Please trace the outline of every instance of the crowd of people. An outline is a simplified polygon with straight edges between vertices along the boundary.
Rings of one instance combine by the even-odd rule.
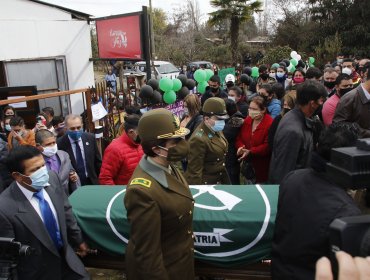
[[[72,246],[82,257],[90,250],[84,241],[68,201],[68,196],[81,186],[94,185],[128,185],[124,201],[131,227],[126,256],[128,279],[194,279],[192,214],[195,203],[187,185],[228,185],[269,184],[280,185],[278,208],[272,247],[272,275],[274,279],[315,279],[315,263],[323,256],[329,257],[330,247],[328,236],[329,224],[336,218],[357,215],[370,204],[365,195],[355,202],[345,189],[336,185],[326,174],[326,164],[331,160],[331,148],[354,146],[357,139],[370,137],[370,60],[364,59],[357,62],[349,58],[340,59],[322,69],[314,67],[298,68],[290,74],[284,61],[272,67],[259,65],[259,78],[253,78],[251,67],[246,67],[240,76],[226,75],[224,89],[219,76],[215,74],[209,80],[206,92],[202,95],[192,93],[183,98],[184,114],[180,119],[165,109],[157,109],[141,114],[139,108],[126,112],[121,134],[105,149],[102,157],[93,134],[84,131],[82,118],[78,115],[54,116],[53,108],[45,107],[36,117],[36,123],[32,129],[27,129],[23,118],[10,105],[4,108],[1,122],[0,147],[0,210],[0,236],[15,238],[34,247],[39,254],[30,262],[20,260],[20,279],[52,279],[46,275],[39,277],[40,269],[35,264],[47,258],[48,272],[56,271],[66,279],[89,279],[82,264],[72,251]]]

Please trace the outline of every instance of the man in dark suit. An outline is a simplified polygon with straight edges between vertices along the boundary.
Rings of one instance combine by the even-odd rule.
[[[56,138],[53,133],[48,130],[44,129],[38,131],[35,136],[36,146],[40,151],[43,155],[46,165],[47,169],[55,172],[58,176],[60,180],[62,186],[68,196],[80,186],[81,186],[80,180],[72,165],[69,155],[65,151],[59,150],[56,142]]]
[[[65,119],[66,131],[65,135],[58,139],[58,148],[68,153],[72,163],[73,168],[76,170],[81,182],[81,185],[99,185],[99,175],[102,162],[101,156],[96,143],[95,135],[89,133],[83,132],[82,118],[77,115],[68,115]]]
[[[78,248],[78,253],[82,256],[86,255],[88,248],[83,241],[81,232],[73,215],[71,207],[58,178],[54,172],[47,172],[42,154],[37,148],[30,146],[21,146],[13,149],[10,153],[8,159],[8,166],[15,181],[0,196],[0,237],[13,238],[17,241],[32,247],[34,251],[31,256],[20,257],[17,269],[18,280],[35,280],[66,279],[70,280],[79,279],[90,279],[81,261],[71,247]]]

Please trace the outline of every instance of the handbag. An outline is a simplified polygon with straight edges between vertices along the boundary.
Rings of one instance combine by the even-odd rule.
[[[251,161],[248,158],[247,160],[243,160],[241,163],[241,171],[240,171],[243,176],[249,181],[253,182],[253,184],[256,180],[256,177],[255,170],[253,166]]]

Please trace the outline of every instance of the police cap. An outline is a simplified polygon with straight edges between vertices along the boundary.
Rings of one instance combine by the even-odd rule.
[[[216,97],[212,97],[208,99],[207,99],[204,104],[202,110],[204,115],[211,116],[215,115],[216,116],[220,119],[227,119],[229,116],[227,114],[225,101],[223,99]]]

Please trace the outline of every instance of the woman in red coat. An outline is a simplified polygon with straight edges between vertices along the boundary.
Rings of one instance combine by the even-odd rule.
[[[240,160],[250,158],[256,174],[256,183],[262,183],[268,181],[269,168],[271,155],[271,151],[268,144],[268,132],[273,120],[267,113],[265,101],[261,96],[257,96],[252,99],[249,107],[248,116],[244,121],[243,125],[236,139],[237,156],[238,154]]]

